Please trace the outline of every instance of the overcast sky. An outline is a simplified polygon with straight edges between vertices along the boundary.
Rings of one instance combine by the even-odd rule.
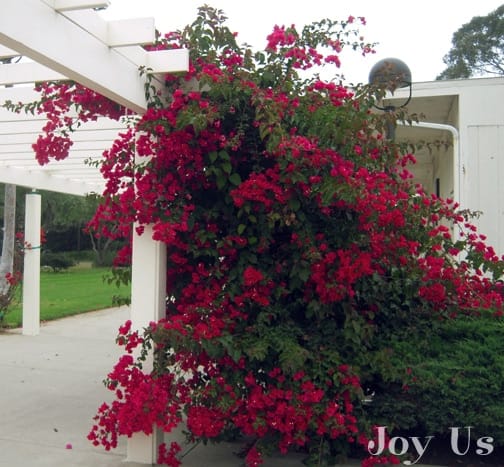
[[[475,16],[485,16],[500,6],[503,1],[491,0],[463,1],[459,0],[419,0],[415,1],[397,0],[254,0],[250,1],[230,0],[111,0],[111,5],[103,14],[107,20],[136,17],[154,17],[158,29],[163,32],[181,29],[195,19],[198,7],[205,3],[223,10],[229,18],[228,25],[232,31],[238,32],[239,42],[245,42],[258,49],[265,46],[267,36],[275,25],[295,25],[300,29],[306,24],[325,18],[338,20],[345,19],[350,15],[366,17],[367,25],[360,29],[368,42],[377,42],[376,53],[365,58],[355,53],[344,59],[340,70],[349,82],[367,82],[369,70],[377,60],[388,57],[397,57],[406,62],[412,71],[413,81],[432,81],[445,67],[442,58],[450,50],[453,33]]]

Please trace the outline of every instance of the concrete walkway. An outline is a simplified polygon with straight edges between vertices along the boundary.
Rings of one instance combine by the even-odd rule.
[[[127,308],[88,313],[43,324],[39,336],[23,336],[19,329],[0,334],[0,467],[60,467],[93,466],[114,467],[120,465],[125,456],[125,445],[120,446],[114,453],[94,448],[86,438],[92,424],[92,419],[99,405],[110,397],[102,382],[120,355],[120,349],[114,343],[118,326],[130,316]]]
[[[129,316],[129,308],[123,307],[79,315],[43,324],[39,336],[23,336],[19,329],[0,333],[0,467],[133,467],[139,464],[123,462],[126,456],[125,439],[115,451],[109,452],[93,447],[86,437],[92,424],[92,418],[100,404],[111,397],[102,382],[121,354],[121,349],[114,344],[118,328]],[[183,460],[183,467],[238,467],[243,465],[240,459],[229,453],[237,447],[228,443],[217,446],[196,448]],[[271,458],[262,467],[302,467],[301,458],[295,456]]]

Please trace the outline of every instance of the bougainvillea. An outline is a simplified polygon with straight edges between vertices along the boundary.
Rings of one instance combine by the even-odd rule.
[[[389,365],[389,341],[431,329],[436,322],[464,314],[502,314],[502,291],[498,282],[504,266],[452,201],[429,195],[412,183],[408,168],[415,158],[383,135],[384,117],[371,111],[378,90],[366,86],[346,87],[336,73],[342,49],[353,48],[367,55],[373,47],[363,42],[354,24],[365,20],[351,17],[341,22],[325,20],[298,31],[295,27],[275,27],[262,53],[238,45],[219,11],[204,6],[194,23],[181,32],[160,36],[156,49],[188,47],[192,55],[189,73],[166,76],[165,95],[148,88],[149,110],[105,152],[101,168],[107,183],[102,204],[91,225],[103,235],[129,238],[134,222],[141,233],[144,225],[152,225],[154,239],[166,243],[168,251],[166,317],[140,333],[122,325],[118,340],[126,352],[109,375],[106,385],[116,394],[113,402],[101,406],[88,439],[108,449],[116,447],[118,436],[152,432],[155,426],[167,432],[183,423],[190,441],[218,441],[232,436],[246,439],[245,457],[248,467],[259,465],[267,452],[305,451],[308,465],[321,465],[359,445],[365,450],[374,425],[366,413],[366,395],[395,370]],[[35,146],[40,161],[64,157],[70,140],[58,130],[68,127],[66,111],[73,107],[83,119],[103,114],[117,119],[122,109],[72,83],[43,86],[43,108],[52,121]],[[172,466],[180,465],[180,445],[160,446],[159,461]],[[394,456],[364,457],[363,466],[400,462]],[[307,73],[324,66],[335,70],[332,82]],[[154,355],[153,371],[142,368],[143,359],[150,350]],[[130,249],[124,249],[119,261],[128,261]]]

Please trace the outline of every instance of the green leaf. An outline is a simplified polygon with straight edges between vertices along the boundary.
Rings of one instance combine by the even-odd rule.
[[[223,189],[225,186],[227,182],[226,178],[223,173],[219,173],[217,176],[217,182],[216,180],[217,188],[219,189]]]
[[[232,170],[232,166],[230,162],[224,162],[221,167],[222,167],[222,169],[226,174],[230,174]]]
[[[250,344],[244,349],[246,353],[250,358],[255,360],[262,361],[266,358],[268,354],[268,350],[269,346],[267,340],[264,339],[260,340],[259,339]]]
[[[288,204],[289,208],[294,211],[298,211],[300,209],[301,205],[300,201],[296,198],[291,198],[290,200],[289,198]]]
[[[293,373],[299,370],[302,370],[307,359],[309,355],[308,351],[294,342],[290,341],[286,341],[282,344],[283,348],[279,356],[279,359],[281,367],[286,373]]]
[[[248,243],[251,245],[253,245],[257,243],[258,241],[257,237],[253,236],[249,236],[251,237],[248,237]]]
[[[236,186],[238,186],[242,183],[240,175],[238,173],[234,173],[230,175],[229,179],[230,183]]]
[[[209,158],[212,163],[214,163],[216,160],[218,156],[218,153],[215,151],[213,151],[209,153]]]
[[[238,236],[239,235],[241,235],[245,230],[246,229],[246,225],[244,224],[240,224],[237,229]]]
[[[228,153],[226,151],[222,150],[218,153],[219,158],[225,161],[230,161],[230,157]]]

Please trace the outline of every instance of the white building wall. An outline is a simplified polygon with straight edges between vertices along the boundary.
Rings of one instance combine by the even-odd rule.
[[[473,220],[480,232],[487,236],[487,243],[493,246],[499,255],[504,255],[504,108],[501,104],[504,100],[504,78],[495,80],[471,80],[475,86],[461,88],[459,99],[459,119],[461,143],[462,172],[461,177],[461,203],[463,207],[471,210],[481,212],[480,218]]]
[[[453,165],[454,161],[453,152],[453,147],[448,148],[441,148],[436,151],[433,156],[434,165],[433,182],[433,187],[432,192],[436,192],[436,180],[439,180],[439,196],[446,199],[454,199],[454,184],[453,177],[454,169]]]
[[[479,232],[487,236],[486,243],[494,247],[499,256],[504,254],[504,77],[461,80],[438,81],[413,84],[413,98],[410,107],[425,114],[425,120],[454,126],[459,131],[460,159],[459,169],[453,166],[453,149],[450,156],[443,160],[443,148],[432,155],[432,193],[435,189],[435,179],[440,178],[440,195],[446,198],[453,197],[453,178],[458,175],[460,186],[460,194],[459,199],[462,209],[481,212],[481,217],[472,221],[478,228]],[[440,111],[442,98],[454,96],[452,108],[441,115]],[[409,90],[397,90],[394,97],[398,102],[406,96]]]

